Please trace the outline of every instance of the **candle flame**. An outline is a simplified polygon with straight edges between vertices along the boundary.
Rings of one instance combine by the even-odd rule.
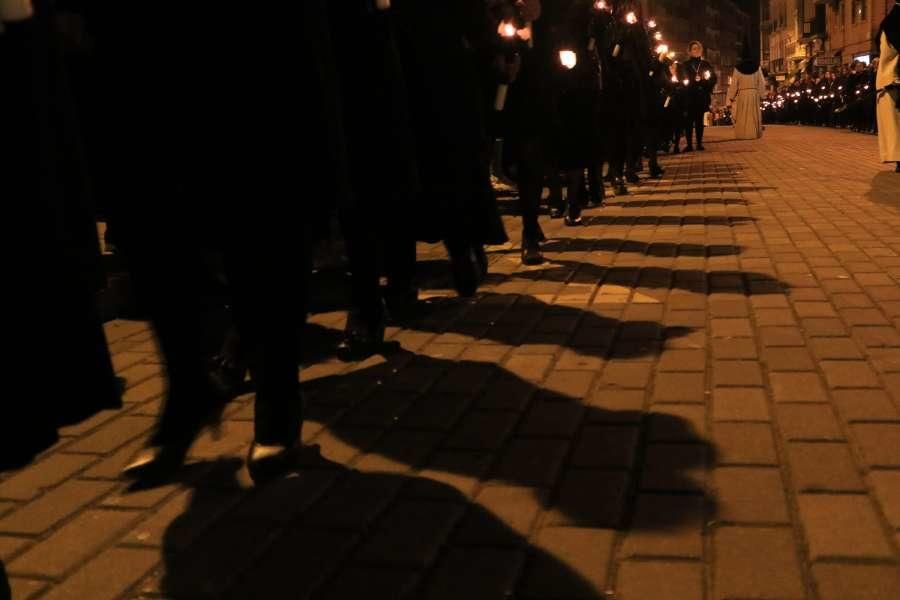
[[[707,70],[707,71],[704,72],[704,78],[708,80],[711,78],[711,72]]]
[[[689,79],[685,79],[684,78],[683,83],[687,87],[690,83]]]
[[[566,68],[572,70],[577,64],[577,57],[576,53],[570,50],[561,50],[559,53],[559,58],[562,65]]]
[[[677,75],[672,75],[671,80],[672,82],[677,83],[678,81]]]
[[[669,49],[668,45],[664,44],[660,44],[656,49],[657,54],[668,54],[669,50]]]
[[[632,11],[632,12],[627,13],[626,17],[626,21],[630,24],[634,24],[637,23],[637,18],[636,13]]]
[[[516,34],[516,27],[512,23],[506,22],[502,22],[499,27],[498,31],[500,36],[508,38],[513,38]]]
[[[655,19],[650,19],[648,22],[648,27],[652,29],[657,27],[657,21],[656,23]]]
[[[654,34],[654,38],[658,41],[661,41],[663,37],[663,36],[662,32],[657,32]]]
[[[596,10],[609,10],[609,6],[605,0],[597,0],[597,2],[595,2],[594,6]]]

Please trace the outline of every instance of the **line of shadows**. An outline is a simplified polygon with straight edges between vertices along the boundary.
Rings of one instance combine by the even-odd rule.
[[[164,571],[158,575],[161,594],[173,598],[311,597],[316,598],[499,598],[537,596],[602,598],[615,529],[652,537],[675,527],[698,527],[715,511],[714,502],[703,493],[702,473],[715,451],[685,418],[672,414],[643,412],[639,402],[630,411],[603,406],[608,396],[599,389],[589,402],[539,387],[491,363],[444,360],[398,350],[370,366],[359,365],[351,373],[318,379],[306,384],[310,415],[328,426],[319,439],[334,461],[309,451],[299,455],[296,475],[250,490],[240,485],[239,462],[220,461],[186,467],[179,481],[193,488],[188,507],[167,529],[163,537]],[[307,337],[318,360],[327,357],[340,332],[312,326]],[[574,543],[595,559],[586,564],[561,550]],[[341,465],[350,455],[341,447],[365,451],[361,458]],[[541,510],[545,529],[531,540]]]

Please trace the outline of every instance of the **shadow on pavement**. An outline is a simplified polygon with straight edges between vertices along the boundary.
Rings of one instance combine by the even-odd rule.
[[[166,598],[489,598],[530,597],[603,598],[616,529],[651,538],[663,530],[685,527],[698,531],[715,513],[714,502],[704,494],[704,467],[714,460],[714,450],[693,424],[704,425],[665,408],[645,414],[642,389],[627,395],[613,386],[577,397],[530,382],[492,362],[443,359],[401,350],[351,366],[351,371],[306,382],[309,421],[305,427],[323,455],[312,446],[298,455],[295,475],[248,490],[239,460],[187,466],[180,481],[194,489],[188,509],[168,527],[163,537],[164,571],[158,575],[159,592]],[[340,331],[312,325],[305,340],[311,347],[307,362],[329,360]],[[582,371],[555,385],[584,389],[596,372]]]
[[[896,208],[900,208],[900,174],[890,171],[881,171],[872,180],[871,187],[867,194],[867,198],[876,203],[890,206]]]

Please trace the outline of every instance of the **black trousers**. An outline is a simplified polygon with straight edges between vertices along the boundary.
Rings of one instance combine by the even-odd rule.
[[[685,135],[688,145],[693,145],[692,138],[696,137],[696,142],[698,146],[702,144],[704,133],[704,115],[707,109],[695,108],[689,110],[687,118]]]

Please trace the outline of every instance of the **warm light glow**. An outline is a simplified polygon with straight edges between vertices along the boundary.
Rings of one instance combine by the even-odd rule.
[[[502,22],[499,27],[498,34],[503,37],[510,38],[515,37],[516,33],[516,27],[512,23],[506,22]]]
[[[570,50],[561,50],[559,53],[559,58],[562,65],[568,69],[573,69],[577,64],[577,57],[576,53]]]
[[[678,81],[677,75],[672,75],[671,80],[672,82],[677,83]]]
[[[627,13],[626,17],[626,21],[630,24],[634,24],[637,23],[637,18],[636,13],[632,11],[632,12]]]
[[[524,28],[516,31],[516,35],[524,42],[529,42],[532,37],[532,30],[530,24]]]
[[[664,44],[660,44],[656,49],[656,53],[659,54],[668,54],[669,50],[669,49],[668,45]]]
[[[609,6],[605,0],[597,0],[594,5],[595,9],[600,10],[609,10]]]
[[[709,80],[711,77],[711,72],[707,70],[703,73],[704,79]]]
[[[673,51],[669,52],[668,56],[670,59],[674,59],[676,55],[677,54]]]
[[[690,82],[689,79],[685,79],[684,78],[683,83],[685,86],[689,86]]]
[[[658,41],[661,41],[663,37],[663,36],[662,32],[656,32],[654,36],[654,39]]]
[[[656,23],[655,19],[650,19],[648,22],[648,27],[652,29],[657,27],[657,21]]]

